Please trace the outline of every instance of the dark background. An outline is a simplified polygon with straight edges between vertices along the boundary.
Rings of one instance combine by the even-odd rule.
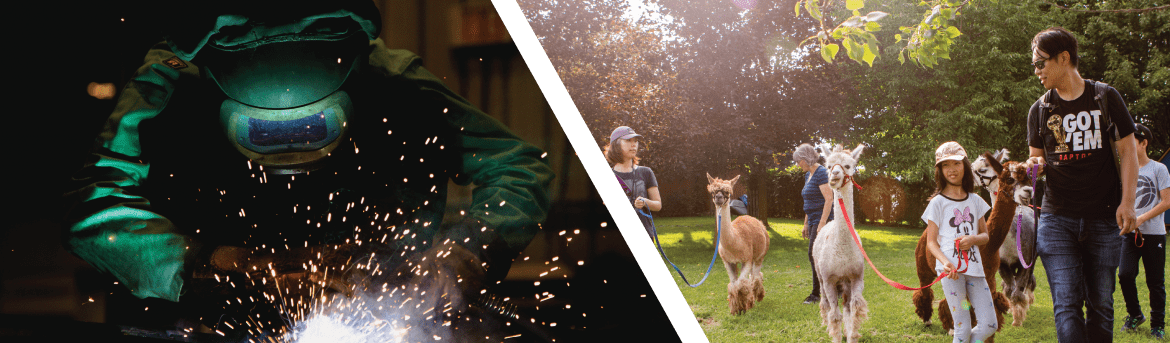
[[[86,2],[71,4],[41,2],[14,6],[10,11],[23,17],[6,24],[12,37],[6,44],[6,74],[15,94],[7,94],[13,105],[3,126],[8,138],[7,193],[16,204],[4,207],[5,222],[0,235],[0,336],[52,338],[68,334],[118,333],[115,325],[164,330],[176,327],[174,306],[158,299],[140,300],[61,247],[62,219],[67,207],[60,199],[71,174],[82,164],[94,139],[117,99],[99,99],[86,92],[89,83],[110,84],[119,92],[141,63],[149,47],[162,39],[152,20],[159,3],[133,2]],[[448,86],[500,121],[510,126],[518,135],[549,152],[549,161],[557,175],[552,184],[554,207],[542,231],[515,264],[505,282],[490,289],[499,296],[510,296],[520,316],[559,325],[540,327],[559,341],[595,340],[619,335],[624,340],[674,340],[678,339],[552,113],[489,2],[437,1],[375,1],[383,13],[383,39],[389,47],[409,49],[423,57],[425,67],[446,81]],[[470,188],[451,187],[448,210],[455,211],[470,204]],[[544,262],[561,263],[563,274],[554,279],[538,275],[550,267]],[[554,299],[538,303],[533,295],[544,292],[556,294]],[[560,230],[582,232],[561,236]]]

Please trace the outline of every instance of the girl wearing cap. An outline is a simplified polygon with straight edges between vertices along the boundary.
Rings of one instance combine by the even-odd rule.
[[[637,165],[638,161],[637,153],[641,135],[635,133],[632,128],[625,126],[620,126],[611,133],[609,143],[603,150],[606,159],[610,163],[615,174],[625,185],[628,197],[635,208],[645,212],[661,210],[662,204],[655,175],[650,168]],[[652,224],[649,217],[638,215],[648,233],[652,235]]]
[[[927,225],[927,247],[936,260],[936,272],[949,274],[941,282],[954,322],[954,342],[981,342],[997,331],[997,321],[991,293],[985,278],[978,247],[989,241],[984,215],[990,210],[990,206],[974,192],[974,177],[965,151],[957,142],[948,142],[941,145],[935,152],[935,166],[936,191],[922,216]],[[972,328],[970,311],[973,307],[980,326]]]

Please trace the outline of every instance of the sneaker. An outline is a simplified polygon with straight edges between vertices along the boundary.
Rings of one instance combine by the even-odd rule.
[[[820,302],[820,298],[819,294],[811,294],[804,300],[803,304],[811,304],[818,303]]]
[[[1155,338],[1160,340],[1164,340],[1165,338],[1165,332],[1164,328],[1152,328],[1150,332],[1151,335]]]
[[[1124,332],[1136,329],[1138,327],[1146,321],[1145,317],[1141,315],[1137,316],[1139,317],[1125,316],[1124,323],[1121,329],[1122,332]]]

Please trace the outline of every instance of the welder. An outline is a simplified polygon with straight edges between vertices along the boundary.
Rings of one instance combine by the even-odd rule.
[[[160,22],[166,40],[154,46],[125,88],[96,142],[90,160],[73,176],[74,187],[64,197],[75,204],[68,214],[66,247],[99,270],[112,275],[138,298],[154,297],[182,303],[229,297],[228,305],[254,310],[257,300],[237,300],[238,290],[302,277],[316,283],[331,276],[330,288],[355,291],[354,277],[323,275],[354,270],[353,251],[386,252],[378,267],[405,283],[422,287],[412,291],[430,306],[460,310],[486,287],[504,278],[512,259],[529,243],[549,209],[549,184],[553,176],[542,151],[521,139],[452,91],[420,65],[421,59],[408,51],[388,49],[379,36],[381,16],[370,0],[346,1],[248,1],[204,3]],[[470,210],[446,215],[448,179],[459,185],[474,184]],[[379,273],[367,264],[365,273]]]

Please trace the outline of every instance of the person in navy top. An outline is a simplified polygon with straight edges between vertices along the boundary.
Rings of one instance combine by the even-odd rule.
[[[808,251],[812,274],[813,288],[809,296],[805,299],[804,304],[820,303],[820,283],[817,277],[816,267],[812,257],[812,248],[819,229],[832,219],[832,204],[833,194],[828,185],[828,177],[827,170],[818,161],[820,157],[811,144],[803,144],[797,147],[793,155],[794,162],[806,172],[805,178],[806,182],[801,193],[804,203],[803,209],[805,214],[802,237],[809,239]]]

